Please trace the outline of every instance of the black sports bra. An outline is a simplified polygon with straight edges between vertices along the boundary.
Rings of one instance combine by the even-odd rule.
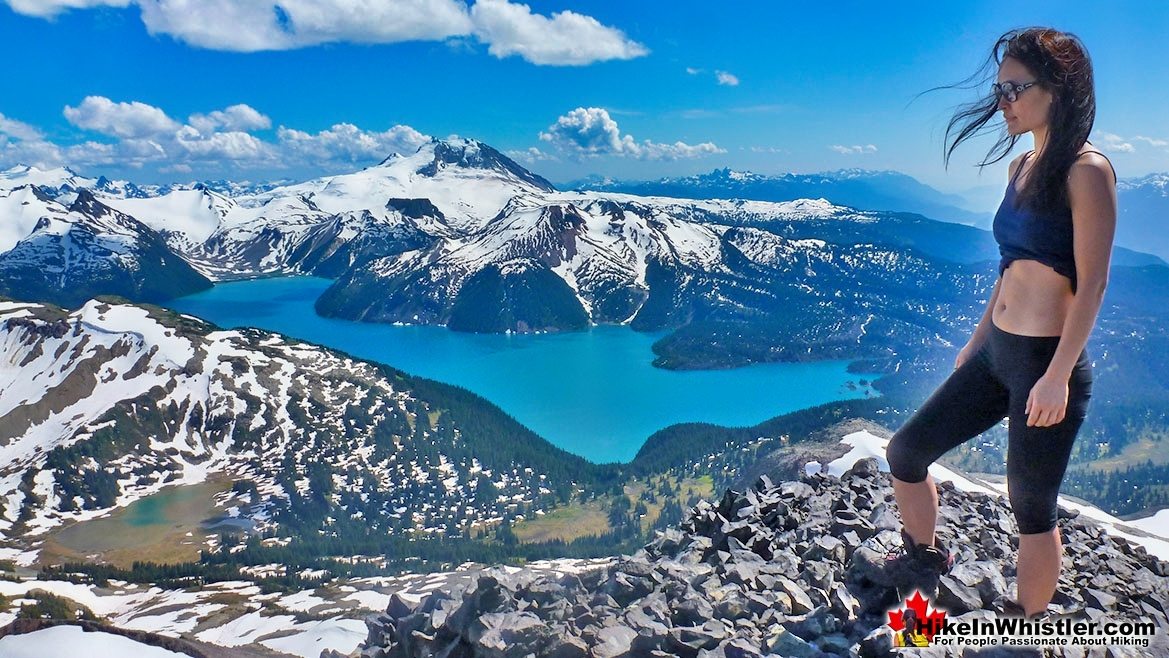
[[[1033,260],[1047,265],[1070,280],[1072,292],[1076,290],[1077,282],[1073,240],[1073,225],[1070,208],[1049,211],[1033,212],[1016,207],[1017,192],[1015,183],[1027,159],[1034,152],[1027,152],[1010,181],[993,223],[993,234],[999,246],[1001,259],[999,269],[1000,276],[1014,260]],[[1099,151],[1085,151],[1082,153],[1099,153]]]

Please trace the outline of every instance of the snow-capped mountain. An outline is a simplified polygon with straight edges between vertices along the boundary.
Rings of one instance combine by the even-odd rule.
[[[205,241],[185,251],[192,263],[213,278],[221,280],[266,274],[305,273],[335,277],[357,262],[418,247],[434,240],[434,234],[422,227],[434,228],[442,225],[441,213],[412,215],[410,204],[399,204],[397,198],[386,201],[383,208],[350,210],[334,213],[324,212],[308,195],[270,197],[262,206],[251,208],[236,206]],[[406,213],[398,209],[399,205],[406,207]],[[449,231],[443,227],[437,234]]]
[[[203,187],[225,196],[235,197],[256,195],[278,187],[291,184],[295,182],[289,179],[284,179],[260,182],[246,181],[233,181],[224,179],[203,181],[198,183],[189,183],[182,186],[175,186],[174,189]],[[166,193],[172,190],[164,187],[159,187],[161,193]]]
[[[458,232],[476,229],[499,213],[515,197],[535,197],[555,191],[550,183],[520,166],[488,145],[475,140],[461,138],[452,140],[434,140],[420,147],[416,153],[408,156],[392,155],[380,164],[354,173],[322,178],[295,185],[277,188],[255,196],[249,201],[240,200],[242,205],[264,204],[275,198],[302,197],[309,199],[325,213],[337,213],[355,210],[376,210],[384,208],[389,199],[426,199],[441,212],[446,224]]]
[[[0,199],[0,208],[7,208],[21,222],[38,217],[30,233],[0,255],[0,294],[22,300],[42,300],[73,306],[97,295],[117,295],[148,301],[162,300],[208,288],[211,283],[171,250],[158,233],[135,219],[103,204],[88,190],[82,189],[67,208],[37,192],[35,188],[21,187]]]
[[[198,269],[216,280],[285,273],[340,274],[335,261],[320,272],[314,269],[323,258],[305,255],[323,247],[329,254],[357,235],[364,235],[360,252],[379,256],[399,253],[443,236],[452,236],[476,229],[494,217],[513,198],[537,197],[554,191],[550,183],[527,171],[486,144],[468,139],[432,141],[410,156],[393,155],[378,165],[357,172],[254,191],[220,184],[217,188],[248,192],[229,196],[206,184],[147,198],[102,198],[105,203],[137,218],[167,236],[168,244],[185,255]],[[333,231],[332,247],[321,244],[321,235]]]
[[[1169,231],[1165,230],[1166,220],[1169,216],[1169,173],[1155,173],[1140,178],[1119,180],[1118,185],[1118,214],[1116,230],[1116,242],[1157,255],[1164,259],[1169,259]]]
[[[90,301],[74,312],[38,304],[0,302],[0,537],[36,536],[66,520],[90,518],[171,485],[199,483],[216,472],[255,483],[262,500],[251,500],[259,519],[299,505],[304,497],[327,503],[321,515],[351,516],[370,530],[387,535],[402,532],[460,532],[528,504],[538,506],[552,501],[551,479],[589,481],[597,468],[533,435],[491,405],[466,393],[274,334],[254,330],[219,331],[201,321],[155,308]],[[469,418],[474,418],[474,432],[464,431]]]
[[[795,174],[767,175],[725,168],[694,176],[664,178],[654,181],[618,181],[596,177],[563,184],[565,189],[623,192],[647,196],[655,195],[688,198],[736,198],[781,201],[802,198],[826,197],[837,204],[868,210],[883,210],[918,214],[933,219],[960,223],[982,228],[989,228],[994,206],[988,206],[984,212],[970,212],[971,205],[958,196],[940,193],[899,172],[846,169],[816,174]],[[1163,218],[1169,215],[1169,173],[1155,173],[1144,177],[1118,180],[1118,215],[1116,245],[1154,255],[1162,260],[1169,260],[1169,235],[1162,228]],[[1127,265],[1143,264],[1125,253]],[[960,252],[951,258],[964,260]],[[965,245],[969,242],[963,240],[954,244]],[[993,241],[986,241],[992,249]]]
[[[761,352],[745,359],[883,355],[911,345],[948,340],[951,325],[973,314],[980,287],[993,283],[985,269],[926,258],[910,249],[868,244],[835,244],[811,238],[787,238],[784,231],[803,222],[836,222],[853,226],[880,222],[882,216],[834,206],[822,200],[784,203],[647,198],[605,193],[566,192],[513,201],[480,230],[423,248],[377,259],[344,273],[316,302],[321,314],[369,321],[435,323],[470,331],[522,331],[575,329],[588,322],[627,323],[638,329],[656,330],[686,326],[741,326],[760,322],[774,329],[771,338],[757,341]]]
[[[81,189],[92,189],[97,185],[98,180],[84,177],[66,167],[43,170],[36,167],[24,165],[18,165],[7,170],[0,172],[0,190],[10,190],[20,187],[30,185],[42,188],[44,192],[54,197],[63,194],[74,193]]]
[[[164,192],[105,179],[83,179],[67,169],[45,172],[25,166],[4,173],[5,202],[0,208],[4,219],[0,247],[14,248],[18,240],[29,237],[39,222],[61,214],[59,206],[73,204],[80,189],[101,203],[151,228],[195,269],[214,279],[301,272],[337,276],[353,264],[427,245],[435,239],[475,228],[496,215],[513,198],[553,192],[549,182],[523,169],[489,146],[473,140],[432,141],[410,156],[392,156],[377,166],[353,173],[283,187],[218,185],[222,189],[247,193],[229,197],[207,185],[174,188]],[[28,191],[17,200],[13,188],[37,186],[41,199],[21,206]],[[100,285],[85,288],[96,293],[126,294],[122,288],[103,290]],[[27,265],[27,253],[5,255]],[[6,289],[21,291],[14,281]],[[46,262],[48,268],[64,266]]]
[[[189,189],[179,189],[160,196],[123,197],[100,195],[102,202],[121,212],[134,217],[164,236],[172,247],[181,252],[188,253],[206,241],[220,226],[227,215],[238,206],[231,198],[201,187]]]
[[[195,270],[213,280],[280,274],[314,274],[338,279],[316,306],[322,314],[358,320],[438,324],[469,331],[537,331],[581,328],[592,323],[628,323],[639,329],[711,327],[710,322],[746,341],[743,332],[727,329],[726,323],[767,323],[818,344],[804,359],[829,346],[832,356],[869,356],[924,341],[947,342],[946,328],[965,320],[985,287],[997,250],[988,232],[907,213],[856,210],[824,198],[851,183],[897,178],[896,173],[844,170],[827,175],[766,176],[724,169],[705,176],[666,180],[688,190],[754,184],[812,187],[823,194],[789,201],[690,199],[591,191],[561,192],[486,144],[470,139],[432,140],[407,157],[398,155],[360,171],[230,197],[203,184],[154,196],[94,192],[92,198],[146,225]],[[895,317],[913,328],[899,333],[901,343],[864,344],[876,340],[864,321],[848,322],[848,312],[858,318]],[[35,216],[45,216],[44,199],[15,211],[11,202],[0,210],[18,217],[9,233],[20,234]],[[790,356],[790,350],[766,341],[763,350],[736,363]],[[1117,265],[1164,264],[1156,258],[1117,249]],[[57,200],[70,202],[77,193],[63,193]],[[819,326],[793,324],[792,316]],[[802,254],[785,261],[774,254]],[[877,295],[868,286],[887,284]],[[801,351],[812,346],[796,339]]]
[[[811,174],[790,173],[771,175],[722,168],[703,174],[680,177],[668,177],[653,181],[621,181],[586,179],[566,184],[566,189],[618,192],[646,196],[660,196],[702,199],[749,199],[765,201],[787,201],[804,198],[829,198],[833,203],[867,210],[917,213],[934,219],[971,225],[979,224],[987,213],[972,212],[962,197],[941,193],[900,172],[851,169]]]
[[[11,189],[0,189],[0,215],[3,219],[0,223],[0,254],[9,251],[23,239],[29,236],[41,221],[46,218],[64,221],[68,210],[41,188],[30,183]]]

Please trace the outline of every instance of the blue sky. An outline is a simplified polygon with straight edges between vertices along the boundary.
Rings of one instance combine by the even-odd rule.
[[[1122,178],[1169,170],[1169,2],[1027,2],[918,3],[890,9],[889,3],[629,2],[404,0],[396,3],[353,0],[284,0],[274,4],[229,0],[0,0],[0,56],[7,63],[0,103],[0,169],[21,163],[69,165],[87,175],[104,174],[148,183],[222,177],[241,179],[302,178],[372,165],[393,151],[410,151],[425,137],[457,135],[483,140],[554,182],[595,174],[637,179],[705,172],[722,166],[768,173],[829,171],[849,167],[899,170],[947,192],[1001,186],[1005,162],[979,172],[975,165],[993,140],[970,143],[944,171],[941,157],[944,128],[954,106],[974,99],[971,91],[949,90],[912,98],[929,87],[959,82],[981,66],[997,36],[1011,27],[1043,24],[1074,32],[1084,40],[1094,60],[1099,106],[1092,141],[1109,154]]]

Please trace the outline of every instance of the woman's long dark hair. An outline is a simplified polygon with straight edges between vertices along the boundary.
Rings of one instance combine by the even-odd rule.
[[[903,614],[904,631],[906,635],[917,632],[919,625],[916,611],[912,608],[907,608]]]
[[[1092,64],[1086,48],[1074,34],[1043,27],[1010,30],[997,40],[987,61],[979,71],[956,86],[971,88],[967,83],[980,79],[987,95],[979,101],[960,107],[947,126],[944,160],[946,168],[956,147],[966,139],[982,133],[984,126],[998,113],[998,98],[990,89],[990,84],[997,75],[997,67],[1007,57],[1015,59],[1033,73],[1040,86],[1054,95],[1048,118],[1049,128],[1043,152],[1033,166],[1026,186],[1017,197],[1016,206],[1031,209],[1065,209],[1069,207],[1066,185],[1067,175],[1081,148],[1086,142],[1094,123],[1096,107]],[[990,165],[1007,156],[1020,137],[1006,132],[1005,125],[1002,134],[979,167]]]

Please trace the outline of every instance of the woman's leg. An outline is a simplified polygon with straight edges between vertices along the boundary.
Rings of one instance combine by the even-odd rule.
[[[1057,498],[1076,436],[1083,422],[1091,392],[1091,372],[1086,353],[1081,355],[1069,381],[1069,400],[1064,420],[1057,424],[1044,427],[1026,425],[1026,400],[1031,388],[1050,362],[1050,355],[1031,364],[1026,363],[1028,354],[1053,353],[1056,342],[1051,342],[1048,350],[1034,350],[1022,353],[1019,362],[1020,370],[1031,374],[1011,385],[1011,395],[1007,465],[1009,498],[1020,532],[1017,566],[1017,599],[1028,616],[1044,611],[1055,594],[1061,568],[1062,548],[1060,534],[1056,525],[1058,513]]]
[[[985,350],[979,352],[954,371],[895,434],[888,445],[886,455],[893,480],[894,492],[905,530],[915,543],[933,545],[938,505],[937,491],[927,468],[947,451],[987,430],[1006,416],[1009,402],[1008,390],[992,372]]]
[[[928,474],[923,482],[905,482],[893,476],[892,480],[895,497],[905,531],[916,544],[933,545],[938,509],[938,494],[932,478]]]
[[[1017,562],[1017,591],[1018,601],[1024,610],[1026,616],[1031,616],[1045,610],[1053,597],[1056,589],[1061,568],[1062,547],[1059,529],[1056,527],[1046,532],[1027,534],[1020,534]]]

